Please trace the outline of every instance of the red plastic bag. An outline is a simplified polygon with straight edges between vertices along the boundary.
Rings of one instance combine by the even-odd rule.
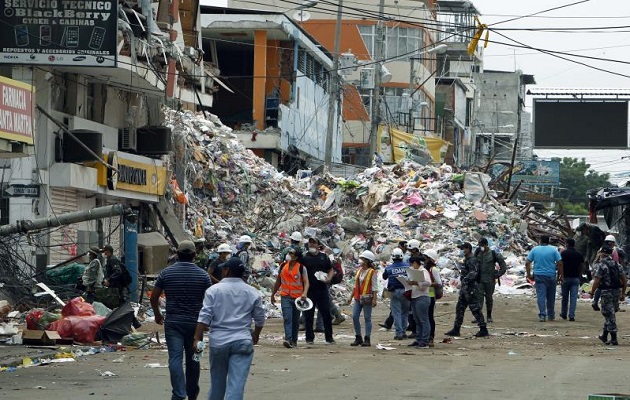
[[[95,315],[93,316],[69,316],[55,322],[50,325],[49,329],[57,331],[61,337],[72,337],[74,341],[82,343],[90,343],[95,341],[96,334],[106,319],[108,317]]]
[[[26,319],[27,329],[31,330],[35,330],[39,329],[37,325],[42,316],[44,312],[44,310],[38,309],[33,309],[27,314]]]
[[[90,303],[85,302],[82,297],[77,297],[70,300],[62,309],[62,317],[75,316],[94,316],[96,313],[93,307]]]

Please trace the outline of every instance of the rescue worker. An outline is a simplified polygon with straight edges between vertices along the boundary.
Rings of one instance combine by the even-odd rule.
[[[478,301],[482,309],[485,299],[487,314],[487,322],[492,323],[493,300],[493,296],[497,279],[503,275],[507,270],[505,261],[501,253],[490,249],[487,238],[481,238],[478,243],[478,248],[475,254],[479,262],[480,273],[481,275],[478,287]],[[497,263],[500,268],[497,270]],[[477,324],[477,321],[472,322]]]
[[[283,314],[285,338],[283,342],[284,347],[289,348],[297,347],[300,311],[296,308],[295,299],[306,300],[309,288],[309,280],[307,270],[299,261],[298,250],[294,248],[289,248],[287,254],[288,260],[282,263],[271,296],[271,303],[275,305],[275,296],[278,291],[281,296],[281,309]]]
[[[108,297],[113,302],[107,305],[111,308],[115,308],[129,300],[130,296],[129,287],[123,283],[123,272],[120,260],[116,256],[112,255],[114,251],[111,245],[108,244],[103,247],[103,254],[105,258],[104,277],[103,285],[108,288]]]
[[[209,262],[208,267],[206,268],[211,280],[213,284],[219,283],[224,277],[226,272],[222,266],[231,257],[232,253],[231,247],[228,244],[224,243],[218,246],[217,252],[219,256],[213,260]]]
[[[460,289],[458,299],[456,305],[456,314],[453,328],[445,334],[449,336],[461,336],[460,329],[463,321],[466,308],[470,308],[470,310],[477,321],[480,329],[474,336],[481,337],[489,335],[480,304],[479,305],[477,294],[480,275],[479,261],[474,255],[472,251],[472,246],[469,242],[465,242],[459,246],[460,252],[460,256],[464,257],[463,265],[460,268]]]
[[[393,318],[393,322],[395,329],[395,340],[402,340],[406,338],[406,330],[410,304],[409,300],[404,296],[405,290],[403,284],[396,278],[399,276],[406,276],[409,264],[403,261],[404,254],[401,248],[397,248],[392,251],[392,264],[386,267],[382,275],[383,279],[387,279],[387,289],[390,293],[390,308]]]
[[[252,238],[248,235],[243,235],[239,237],[239,242],[237,246],[237,250],[236,257],[240,258],[245,266],[245,272],[243,275],[243,279],[246,283],[249,277],[252,273],[253,255],[250,249],[252,242]]]
[[[604,244],[612,248],[612,252],[611,257],[615,262],[620,263],[619,251],[616,247],[616,238],[612,235],[608,234],[604,240]],[[591,305],[594,311],[600,311],[599,302],[601,294],[599,289],[594,292],[593,300]],[[601,259],[601,253],[599,250],[594,260],[595,264],[599,263]]]
[[[440,271],[436,264],[436,260],[440,257],[435,249],[429,249],[424,252],[425,260],[425,268],[429,273],[431,280],[431,285],[429,289],[430,302],[429,311],[430,335],[428,343],[429,347],[434,347],[435,326],[435,321],[434,317],[436,302],[436,291],[443,286],[440,274]]]
[[[208,264],[208,257],[205,250],[205,244],[206,240],[203,238],[198,238],[194,240],[195,248],[196,253],[194,262],[198,267],[202,269],[206,269],[206,265]]]
[[[600,251],[600,261],[596,264],[596,268],[594,274],[594,281],[591,290],[591,296],[597,289],[601,289],[601,312],[605,319],[602,335],[598,338],[607,345],[618,345],[616,317],[616,311],[618,308],[619,302],[624,300],[627,286],[627,279],[620,265],[612,259],[613,250],[610,246],[604,245]],[[607,339],[610,333],[610,341]]]
[[[302,255],[303,251],[303,237],[301,233],[295,230],[290,236],[291,241],[288,247],[282,250],[278,261],[281,263],[285,261],[287,255],[291,249],[296,249],[297,253],[299,259]]]
[[[369,347],[371,344],[370,339],[372,327],[371,317],[373,308],[377,306],[377,299],[378,281],[374,278],[375,268],[374,262],[376,257],[373,252],[366,250],[359,255],[360,263],[360,267],[357,271],[356,275],[354,289],[347,305],[351,305],[354,299],[353,314],[353,321],[355,333],[355,340],[350,346],[358,346]],[[361,312],[363,312],[365,323],[365,336],[363,339],[360,320]]]
[[[95,293],[97,288],[101,288],[104,275],[102,265],[98,257],[101,253],[101,250],[97,247],[91,247],[88,252],[89,258],[89,265],[86,267],[82,276],[82,282],[85,287],[86,299],[87,302],[92,303],[95,301]]]

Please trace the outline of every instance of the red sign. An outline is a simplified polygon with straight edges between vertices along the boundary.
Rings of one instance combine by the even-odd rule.
[[[16,141],[32,145],[34,134],[33,118],[34,114],[34,103],[33,99],[35,94],[33,86],[22,82],[3,77],[0,77],[0,139]]]

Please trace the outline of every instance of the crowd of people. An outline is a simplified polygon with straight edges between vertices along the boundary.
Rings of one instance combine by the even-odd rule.
[[[184,241],[179,244],[174,260],[159,274],[151,298],[156,322],[165,326],[173,399],[198,399],[200,364],[194,355],[202,351],[203,335],[209,330],[210,386],[209,399],[242,398],[254,350],[265,321],[265,314],[259,292],[247,283],[253,271],[252,237],[242,235],[235,250],[225,242],[216,247],[217,257],[206,258],[199,243]],[[399,241],[391,253],[391,261],[382,266],[369,246],[358,255],[358,265],[351,280],[352,288],[347,304],[352,306],[352,319],[355,336],[352,347],[370,347],[373,326],[372,314],[380,299],[389,299],[390,316],[379,326],[394,330],[393,340],[409,340],[408,346],[424,350],[434,346],[435,330],[434,312],[436,303],[443,295],[443,283],[436,263],[441,256],[433,247],[422,250],[419,240]],[[574,322],[576,318],[576,305],[580,284],[592,278],[593,309],[601,311],[605,321],[599,340],[610,345],[618,345],[616,314],[627,290],[625,254],[616,245],[615,237],[611,235],[594,236],[595,226],[581,225],[575,238],[567,238],[563,249],[550,245],[550,237],[542,236],[538,245],[530,250],[526,258],[526,277],[535,287],[539,322],[554,321],[556,289],[559,283],[562,295],[560,317]],[[279,297],[284,325],[283,347],[290,348],[298,347],[298,334],[302,317],[307,345],[314,344],[316,328],[315,311],[319,312],[326,344],[334,344],[333,325],[339,312],[332,299],[329,286],[342,280],[330,251],[316,236],[304,240],[301,232],[293,232],[287,247],[278,252],[279,270],[270,299],[274,305]],[[488,324],[493,322],[493,294],[498,280],[508,269],[500,251],[491,248],[492,242],[482,236],[474,247],[469,241],[457,245],[461,261],[455,266],[459,271],[460,283],[453,326],[445,335],[460,336],[465,312],[470,309],[479,328],[474,337],[489,336]],[[90,263],[84,277],[89,297],[101,283],[114,289],[122,302],[127,300],[128,290],[116,283],[121,267],[110,246],[105,246],[105,262],[102,273],[97,249],[90,250]],[[165,317],[160,310],[160,298],[163,292],[167,297]],[[387,283],[384,291],[379,293],[378,284],[379,274]]]

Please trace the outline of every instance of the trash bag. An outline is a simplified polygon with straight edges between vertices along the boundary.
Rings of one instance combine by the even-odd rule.
[[[110,314],[112,310],[108,307],[102,303],[96,301],[91,305],[93,306],[96,313],[96,315],[105,316],[109,315]]]
[[[92,316],[96,314],[93,306],[89,303],[85,302],[82,297],[75,297],[68,302],[62,309],[61,313],[63,317],[74,316]]]
[[[65,317],[60,320],[56,321],[50,325],[49,329],[57,331],[61,337],[72,337],[74,341],[81,343],[90,343],[95,341],[97,333],[107,317],[101,316],[93,315],[91,316],[71,316]]]
[[[54,284],[75,284],[78,280],[83,274],[85,267],[85,265],[77,263],[73,263],[66,266],[54,268],[47,270],[46,273],[47,278]]]
[[[50,324],[62,318],[60,314],[48,312],[44,310],[40,309],[33,309],[27,314],[26,319],[27,329],[32,330],[46,330]]]
[[[134,317],[134,310],[129,302],[125,302],[120,306],[112,311],[107,317],[100,329],[99,334],[99,339],[105,342],[119,342],[123,337],[131,332],[131,327]]]
[[[121,343],[126,346],[142,347],[148,344],[151,340],[148,333],[144,333],[139,332],[135,333],[126,335],[121,339]]]

